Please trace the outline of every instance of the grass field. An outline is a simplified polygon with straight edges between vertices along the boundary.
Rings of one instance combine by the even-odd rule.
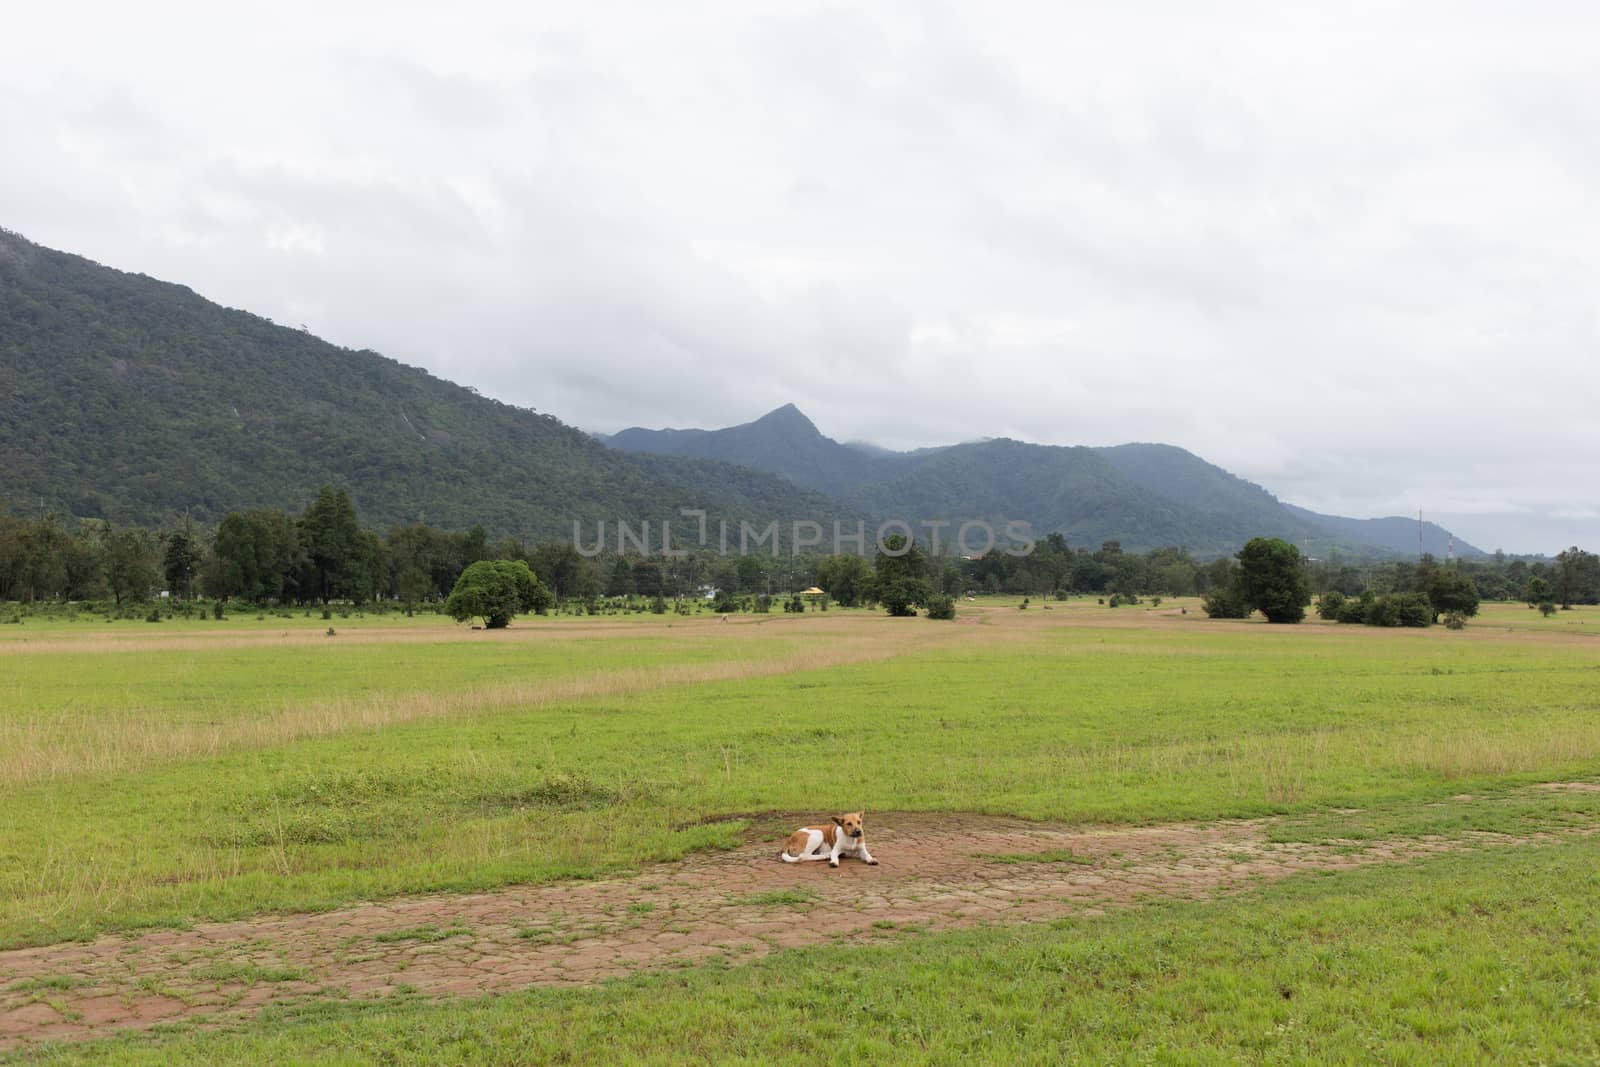
[[[1191,599],[1149,608],[1008,599],[965,604],[955,624],[851,612],[736,617],[612,616],[527,620],[502,633],[474,632],[429,618],[334,619],[274,618],[160,624],[35,620],[0,631],[0,948],[281,912],[312,911],[401,894],[588,878],[741,842],[757,812],[962,811],[1075,824],[1131,824],[1276,816],[1274,840],[1537,832],[1600,817],[1600,793],[1527,790],[1538,782],[1600,779],[1600,612],[1580,609],[1545,619],[1521,606],[1491,605],[1466,631],[1386,631],[1311,622],[1299,627],[1207,621]],[[1138,1060],[1196,1047],[1198,1059],[1594,1060],[1600,1019],[1594,838],[1285,881],[1245,896],[1018,927],[890,936],[866,948],[819,948],[575,991],[538,990],[485,1000],[322,1001],[221,1033],[177,1033],[18,1055],[116,1056],[153,1062],[315,1059],[465,1061],[780,1059]],[[1503,796],[1494,807],[1444,805],[1461,794]]]

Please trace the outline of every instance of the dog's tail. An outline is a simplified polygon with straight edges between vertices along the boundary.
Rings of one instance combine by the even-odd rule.
[[[779,858],[788,863],[800,862],[798,858],[789,855],[787,849],[785,849],[780,851]]]

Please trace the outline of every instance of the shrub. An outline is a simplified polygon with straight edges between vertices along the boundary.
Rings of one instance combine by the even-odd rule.
[[[1400,625],[1407,627],[1424,628],[1432,625],[1436,617],[1432,601],[1426,593],[1415,592],[1398,594]]]
[[[667,610],[667,603],[663,595],[658,595],[651,601],[650,610],[655,615],[665,614]]]
[[[1337,591],[1330,591],[1323,594],[1318,598],[1317,613],[1323,620],[1338,621],[1346,600],[1345,596]]]
[[[158,623],[162,621],[162,617],[159,608],[152,608],[145,617],[145,621],[152,623]]]
[[[1547,600],[1539,603],[1539,610],[1545,617],[1549,617],[1555,614],[1557,610],[1556,605],[1551,601]]]
[[[806,605],[803,597],[799,594],[795,594],[790,597],[785,606],[785,611],[791,613],[804,613],[806,610]]]
[[[956,607],[954,598],[948,595],[936,594],[928,598],[926,606],[927,617],[931,619],[946,620],[954,620],[956,613]]]
[[[1425,628],[1432,624],[1434,617],[1433,606],[1426,593],[1405,593],[1387,594],[1372,600],[1365,605],[1363,621],[1368,625],[1384,627],[1402,627]]]
[[[1357,625],[1365,623],[1367,610],[1376,597],[1370,592],[1364,592],[1359,598],[1345,598],[1337,616],[1337,622]]]
[[[1443,623],[1447,629],[1459,631],[1465,628],[1466,624],[1465,618],[1461,612],[1449,612],[1444,616]]]
[[[1249,617],[1253,609],[1243,590],[1237,582],[1231,582],[1211,592],[1202,600],[1202,607],[1209,618],[1242,619]]]

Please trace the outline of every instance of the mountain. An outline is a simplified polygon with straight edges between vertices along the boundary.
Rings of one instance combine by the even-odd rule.
[[[1418,520],[1397,516],[1366,519],[1358,519],[1320,514],[1297,506],[1284,504],[1285,508],[1314,526],[1325,529],[1334,536],[1375,547],[1396,555],[1411,556],[1418,553]],[[1484,558],[1490,554],[1481,549],[1453,536],[1450,531],[1432,522],[1423,522],[1422,527],[1422,550],[1442,560],[1449,554],[1459,558]]]
[[[787,404],[750,423],[716,430],[628,428],[605,441],[613,448],[633,452],[726,460],[785,477],[793,482],[833,495],[843,495],[862,485],[888,477],[896,470],[900,454],[875,455],[837,442],[821,434],[811,420],[792,404]]]
[[[1405,520],[1356,520],[1322,515],[1287,506],[1266,490],[1173,445],[1138,443],[1099,448],[1050,446],[1000,439],[898,453],[863,443],[840,444],[825,436],[794,405],[786,405],[753,422],[725,429],[625,430],[608,439],[612,447],[656,454],[715,458],[764,470],[840,498],[851,510],[882,520],[982,519],[998,526],[1009,520],[1026,520],[1037,534],[1060,532],[1072,543],[1091,546],[1110,539],[1139,550],[1177,543],[1200,555],[1229,554],[1253,535],[1281,536],[1311,554],[1412,554],[1415,544],[1415,526],[1405,543],[1391,524]],[[1448,532],[1435,528],[1441,556]],[[1478,551],[1458,541],[1458,555]]]
[[[47,249],[0,229],[0,502],[133,523],[162,524],[184,514],[209,522],[234,509],[263,506],[302,507],[324,482],[348,487],[365,521],[376,525],[417,520],[455,529],[481,523],[494,534],[570,538],[573,520],[609,522],[674,519],[681,507],[706,508],[713,517],[825,521],[850,514],[821,493],[797,489],[791,480],[707,458],[637,457],[616,451],[554,418],[493,400],[373,352],[345,349],[245,312],[220,307],[185,288]]]

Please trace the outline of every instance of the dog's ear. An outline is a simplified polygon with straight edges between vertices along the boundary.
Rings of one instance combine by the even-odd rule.
[[[833,816],[832,821],[837,825],[843,826],[842,819],[837,816]]]

